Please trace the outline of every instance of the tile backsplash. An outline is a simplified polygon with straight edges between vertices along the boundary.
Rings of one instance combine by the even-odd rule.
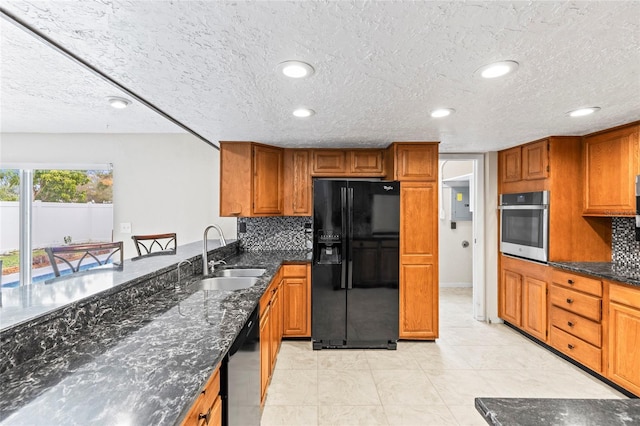
[[[256,218],[238,218],[238,237],[244,250],[250,251],[261,250],[303,250],[309,248],[307,239],[311,239],[311,233],[305,233],[305,225],[313,223],[311,217],[258,217]]]
[[[635,240],[635,218],[631,217],[617,217],[612,219],[612,261],[617,264],[635,268],[640,268],[640,242]]]

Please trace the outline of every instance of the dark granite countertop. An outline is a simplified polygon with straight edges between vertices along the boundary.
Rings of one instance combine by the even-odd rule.
[[[101,297],[109,292],[120,291],[122,285],[136,284],[140,280],[144,280],[151,274],[155,274],[163,270],[175,268],[179,261],[201,257],[202,251],[202,241],[178,246],[175,254],[158,256],[152,256],[136,260],[126,259],[122,269],[104,268],[95,268],[89,271],[58,277],[45,282],[11,288],[3,288],[1,293],[2,301],[0,305],[0,330],[5,330],[18,324],[33,320],[38,317],[45,321],[48,315],[72,303],[93,297]],[[221,246],[219,240],[209,240],[208,247],[210,251]],[[228,240],[228,245],[236,240]]]
[[[640,286],[640,265],[635,267],[615,264],[610,262],[549,262],[550,266],[574,272],[586,274],[635,286]]]
[[[531,426],[550,425],[559,426],[566,425],[595,426],[636,425],[640,424],[640,399],[539,399],[529,398],[475,398],[475,406],[489,425],[498,426]]]
[[[139,425],[171,425],[179,422],[193,403],[212,372],[221,361],[240,330],[256,306],[281,262],[307,262],[307,251],[264,251],[242,253],[228,260],[228,265],[262,266],[268,270],[252,288],[235,291],[197,291],[194,284],[200,277],[192,277],[177,290],[168,289],[144,300],[124,317],[110,323],[102,324],[75,338],[73,349],[61,354],[51,362],[43,363],[37,358],[1,374],[0,423],[4,425],[31,425],[36,424],[59,425],[111,425],[116,424]]]

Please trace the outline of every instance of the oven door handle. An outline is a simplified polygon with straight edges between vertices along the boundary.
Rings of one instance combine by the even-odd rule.
[[[498,209],[503,210],[544,210],[548,209],[548,205],[502,205],[498,207]]]

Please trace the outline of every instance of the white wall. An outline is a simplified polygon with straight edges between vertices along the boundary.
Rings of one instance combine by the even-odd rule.
[[[219,152],[190,134],[4,134],[0,135],[0,163],[45,163],[49,164],[112,163],[114,172],[113,200],[114,208],[114,241],[125,241],[125,257],[130,258],[136,254],[130,234],[120,233],[120,223],[131,223],[132,234],[147,234],[167,232],[177,232],[178,245],[202,240],[202,233],[207,224],[216,223],[222,227],[227,238],[236,238],[236,218],[219,218]]]
[[[473,221],[456,221],[456,229],[451,229],[451,199],[452,189],[444,184],[441,188],[440,207],[441,214],[444,210],[444,218],[439,217],[439,278],[440,286],[466,286],[471,287],[473,280],[473,249],[471,244],[473,239]],[[471,173],[473,172],[473,161],[441,160],[439,163],[442,171],[442,180]],[[467,248],[462,247],[463,240],[470,243]]]
[[[492,322],[503,322],[498,317],[498,280],[499,276],[498,271],[498,212],[497,208],[498,202],[498,157],[497,152],[490,152],[485,155],[485,260],[486,310],[487,319]]]

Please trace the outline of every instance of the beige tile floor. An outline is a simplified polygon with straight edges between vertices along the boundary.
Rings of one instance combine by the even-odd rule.
[[[283,341],[262,416],[262,426],[359,425],[438,425],[486,425],[474,407],[474,398],[480,396],[561,398],[625,398],[621,394],[503,325],[481,323],[472,319],[471,288],[442,288],[440,303],[440,338],[435,342],[399,342],[397,351],[359,350],[329,350],[313,351],[309,341]]]

